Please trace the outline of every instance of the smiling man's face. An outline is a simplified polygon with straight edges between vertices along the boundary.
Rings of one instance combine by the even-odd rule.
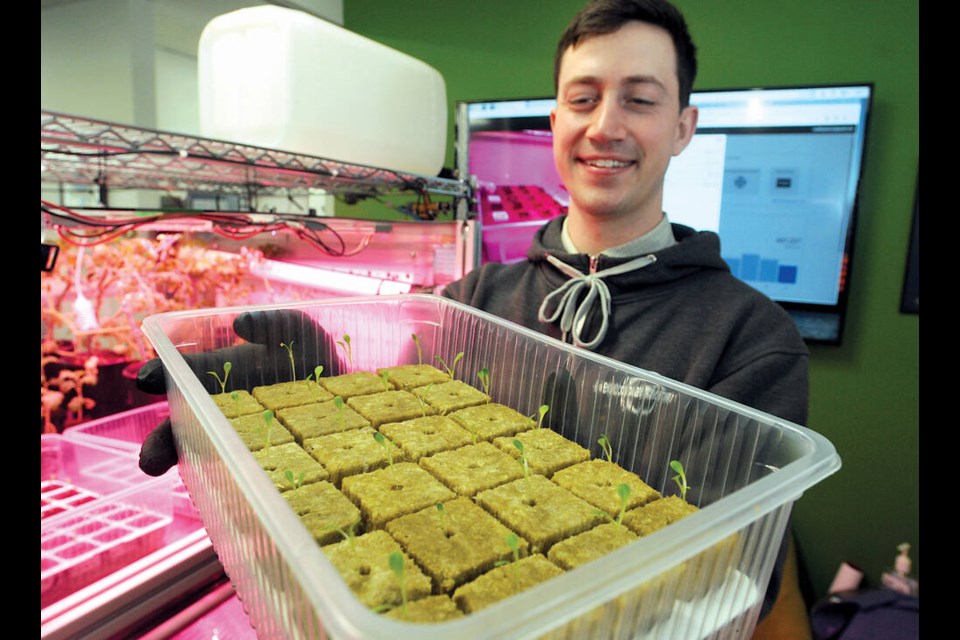
[[[558,84],[557,107],[551,112],[554,158],[558,171],[570,195],[570,218],[593,218],[616,221],[615,226],[642,233],[653,227],[661,218],[663,181],[670,159],[686,147],[696,128],[697,110],[691,105],[680,111],[676,53],[669,32],[659,27],[635,21],[610,34],[591,37],[568,49],[562,58]]]

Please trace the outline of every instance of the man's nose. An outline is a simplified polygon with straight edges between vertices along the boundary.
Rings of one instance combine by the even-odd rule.
[[[587,133],[590,139],[600,142],[604,142],[622,139],[625,135],[625,125],[623,108],[619,101],[609,98],[604,98],[593,112],[593,118]]]

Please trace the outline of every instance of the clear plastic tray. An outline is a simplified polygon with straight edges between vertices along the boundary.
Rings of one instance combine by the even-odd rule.
[[[169,478],[149,478],[138,469],[136,456],[119,450],[71,440],[62,435],[42,434],[41,443],[41,609],[146,555],[163,546],[165,529],[172,522],[171,485]]]
[[[433,639],[643,637],[690,639],[750,637],[793,503],[809,488],[841,467],[832,443],[813,431],[663,377],[573,347],[437,296],[413,294],[169,313],[146,318],[142,328],[164,362],[171,413],[183,477],[223,564],[259,635],[264,638],[360,638]],[[428,625],[393,621],[366,608],[357,600],[263,472],[199,381],[206,371],[193,371],[179,354],[235,345],[231,320],[243,310],[298,309],[327,329],[332,352],[343,335],[351,336],[353,370],[441,360],[451,364],[462,351],[455,377],[477,386],[476,372],[488,368],[492,399],[534,416],[543,402],[550,403],[554,429],[602,457],[597,438],[604,433],[614,444],[614,459],[666,495],[675,492],[669,461],[683,459],[692,491],[686,496],[700,511],[607,555],[459,620]],[[558,380],[568,380],[563,393],[543,393]],[[411,337],[419,335],[420,353]]]
[[[66,438],[139,455],[139,450],[146,436],[170,414],[168,401],[163,400],[158,402],[146,405],[87,422],[65,429],[63,434]],[[164,475],[171,477],[174,514],[193,519],[199,519],[199,514],[194,506],[175,466]]]

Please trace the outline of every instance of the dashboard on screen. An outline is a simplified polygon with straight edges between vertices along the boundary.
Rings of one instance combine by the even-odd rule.
[[[773,298],[791,314],[806,341],[839,345],[843,332],[867,128],[873,89],[871,84],[843,85],[710,90],[694,91],[690,101],[700,109],[697,131],[687,149],[672,160],[665,177],[664,210],[671,221],[720,234],[722,255],[734,275]],[[523,260],[533,232],[548,220],[566,212],[569,199],[553,163],[549,114],[555,103],[553,97],[459,102],[456,117],[456,160],[458,171],[475,181],[478,216],[481,221],[481,262]]]

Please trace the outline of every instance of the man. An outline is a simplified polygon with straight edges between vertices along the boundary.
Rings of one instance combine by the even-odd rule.
[[[577,14],[559,41],[555,59],[556,108],[551,112],[555,163],[570,197],[568,214],[547,223],[535,236],[526,261],[510,265],[489,263],[444,288],[442,295],[614,359],[670,377],[802,425],[807,419],[808,351],[789,315],[767,297],[734,277],[720,255],[717,235],[670,223],[662,208],[664,177],[671,158],[684,150],[696,130],[698,111],[688,101],[697,71],[696,51],[682,14],[665,0],[592,0]],[[145,441],[142,459],[150,460],[159,450],[168,454],[154,471],[163,471],[176,460],[167,428],[150,436],[165,434],[165,446]],[[780,555],[762,611],[765,616],[777,596],[784,553]]]
[[[551,115],[555,164],[570,198],[567,216],[552,220],[536,233],[526,261],[510,265],[490,263],[445,288],[443,295],[622,362],[653,371],[802,425],[808,418],[808,350],[791,318],[769,298],[733,277],[720,255],[718,236],[670,223],[662,208],[664,178],[670,159],[684,150],[695,132],[699,111],[688,102],[697,71],[696,50],[681,12],[664,0],[592,0],[576,15],[557,45],[554,74],[557,103]],[[761,609],[768,631],[761,624],[759,636],[809,638],[804,606],[797,594],[795,558],[787,560],[788,529]],[[776,616],[768,616],[779,593],[785,561],[790,571],[787,591]]]

